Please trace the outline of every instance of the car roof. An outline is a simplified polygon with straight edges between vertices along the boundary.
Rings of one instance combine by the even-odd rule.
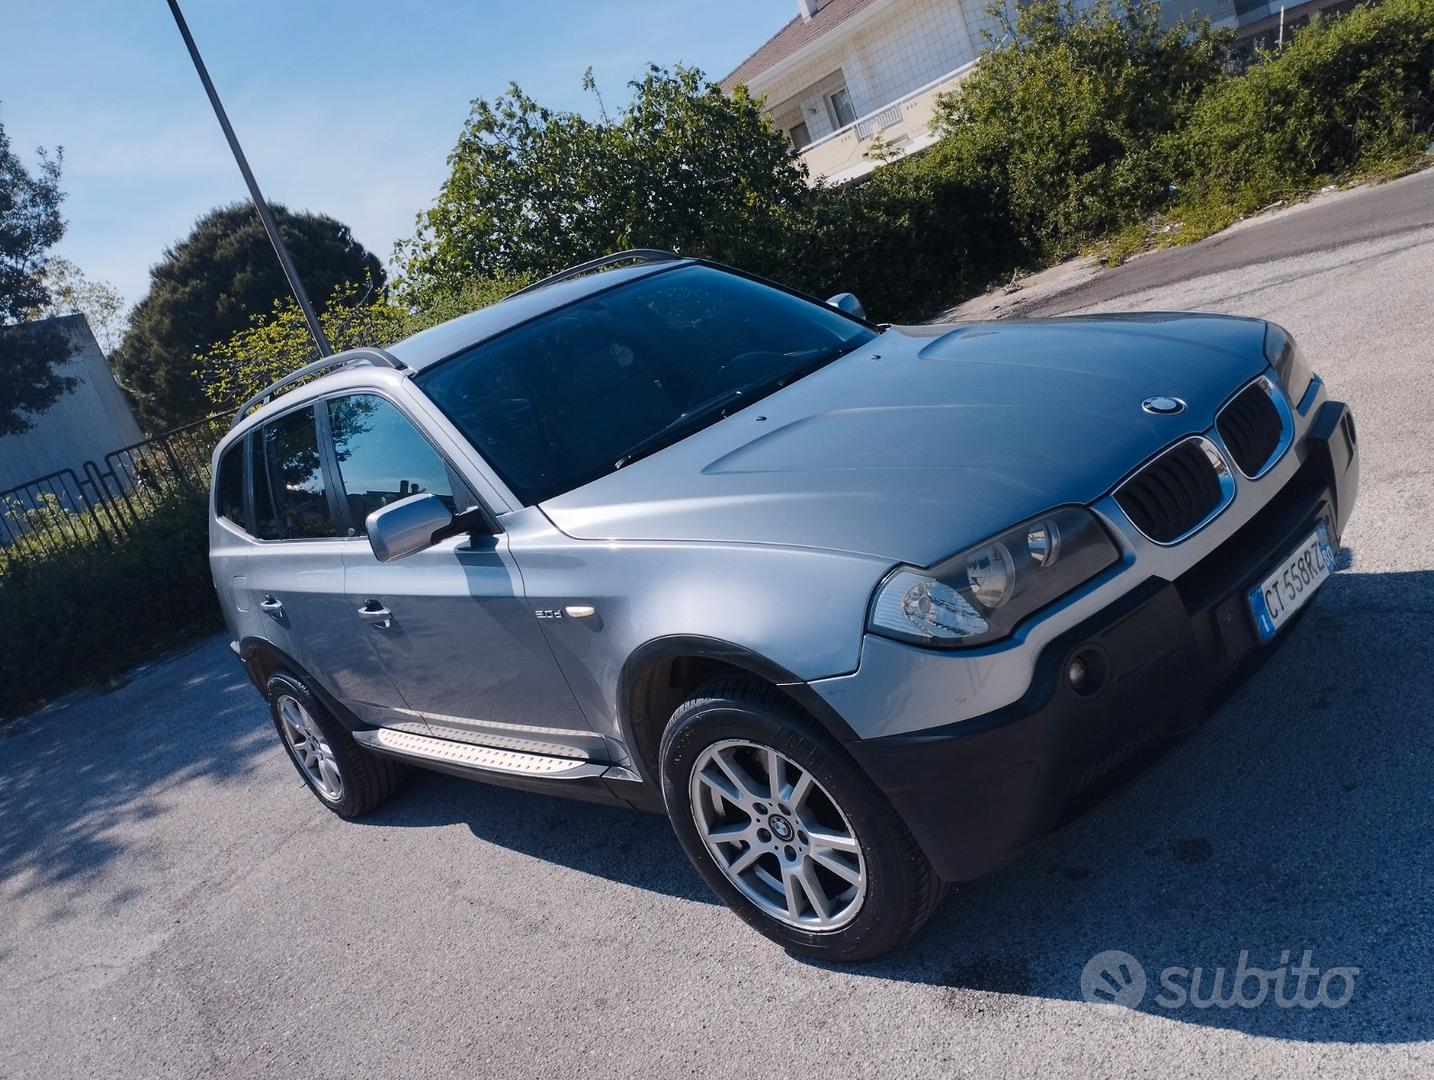
[[[581,300],[618,285],[668,271],[678,266],[691,265],[693,260],[684,259],[624,266],[562,281],[508,297],[493,304],[419,332],[389,346],[387,351],[409,368],[419,371],[548,312]]]

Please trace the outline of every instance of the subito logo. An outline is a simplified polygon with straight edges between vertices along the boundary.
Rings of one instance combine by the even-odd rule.
[[[1086,964],[1081,975],[1081,989],[1084,1000],[1088,1002],[1120,1005],[1129,1008],[1136,1008],[1143,1001],[1147,987],[1146,974],[1141,964],[1132,954],[1119,950],[1108,950],[1095,955]]]

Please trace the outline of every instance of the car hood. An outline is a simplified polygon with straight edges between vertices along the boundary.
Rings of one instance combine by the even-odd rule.
[[[1263,321],[1219,316],[1155,313],[892,328],[849,355],[650,457],[542,504],[558,528],[574,537],[601,540],[728,542],[823,548],[926,566],[1057,504],[1087,504],[1100,498],[1141,461],[1179,438],[1210,428],[1217,408],[1244,382],[1265,369]],[[1189,405],[1180,415],[1150,415],[1140,408],[1144,398],[1176,396]]]

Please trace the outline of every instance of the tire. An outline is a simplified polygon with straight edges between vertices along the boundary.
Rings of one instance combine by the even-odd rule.
[[[748,924],[795,955],[841,963],[871,960],[912,939],[927,922],[944,893],[944,886],[895,810],[859,767],[790,700],[774,687],[742,678],[722,678],[700,688],[675,711],[660,744],[661,781],[668,814],[685,853],[712,890]],[[774,756],[784,760],[777,767],[781,798],[773,798],[770,771]],[[744,786],[733,781],[733,765],[747,778]],[[822,895],[820,903],[804,882],[814,882]]]
[[[265,689],[273,722],[288,755],[302,779],[319,801],[340,817],[350,819],[361,817],[382,804],[398,790],[406,773],[404,765],[372,754],[362,748],[299,679],[283,671],[270,677]],[[309,731],[316,732],[313,751],[305,752]]]

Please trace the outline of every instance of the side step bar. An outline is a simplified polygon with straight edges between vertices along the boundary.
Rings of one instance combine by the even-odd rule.
[[[636,779],[635,775],[625,768],[578,759],[550,756],[452,741],[395,729],[379,728],[352,732],[356,742],[372,751],[421,763],[425,761],[470,769],[476,772],[559,780],[572,780],[605,777],[614,780]]]

